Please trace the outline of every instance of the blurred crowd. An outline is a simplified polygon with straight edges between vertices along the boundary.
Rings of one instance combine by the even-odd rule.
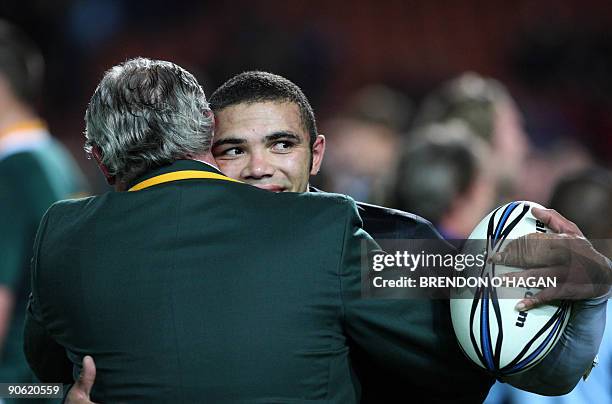
[[[329,154],[323,188],[347,194],[417,214],[431,221],[445,238],[451,240],[467,238],[477,223],[495,207],[512,200],[531,200],[556,210],[576,224],[608,257],[612,256],[612,172],[596,163],[594,158],[578,143],[565,139],[557,141],[545,150],[535,148],[525,130],[520,109],[504,85],[499,81],[469,71],[445,82],[430,92],[416,110],[410,129],[404,134],[398,128],[410,104],[391,89],[378,86],[361,90],[350,102],[346,114],[323,125],[329,137]],[[504,384],[496,383],[487,399],[487,404],[611,402],[612,398],[612,333],[609,325],[612,320],[612,307],[608,304],[608,326],[601,345],[598,364],[590,379],[565,396],[551,398],[524,392]]]
[[[431,86],[420,85],[422,96],[417,98],[405,90],[409,85],[392,85],[382,82],[360,86],[339,101],[330,90],[342,88],[341,84],[330,85],[326,73],[334,67],[334,41],[327,41],[321,32],[306,25],[283,40],[262,18],[242,21],[245,25],[242,35],[255,35],[292,51],[281,56],[262,45],[241,55],[243,37],[235,33],[230,40],[230,56],[206,69],[208,58],[194,56],[185,66],[206,82],[222,82],[238,69],[262,68],[291,77],[321,110],[319,128],[328,141],[327,155],[321,172],[312,184],[326,191],[348,194],[358,200],[380,204],[417,214],[431,221],[445,238],[453,239],[466,238],[480,219],[496,206],[512,200],[530,200],[555,209],[578,225],[589,239],[604,240],[612,238],[612,175],[609,170],[610,132],[591,133],[582,141],[585,126],[592,132],[609,128],[606,124],[578,126],[572,123],[585,116],[586,107],[579,108],[574,116],[563,116],[563,107],[537,109],[531,96],[523,106],[505,84],[491,77],[470,70],[431,81]],[[84,56],[71,68],[80,83],[98,80],[80,77],[94,70],[98,75],[117,60],[104,65],[109,59],[120,57],[103,46],[105,39],[136,11],[115,2],[65,2],[69,24],[66,29],[89,35],[85,37],[72,36],[74,43],[70,45],[60,41],[59,49],[64,58],[69,49],[77,49]],[[55,110],[47,103],[54,101],[66,102],[67,96],[50,100],[33,89],[25,88],[32,94],[11,87],[7,71],[0,71],[0,165],[2,155],[4,122],[9,122],[17,114],[24,114],[29,120],[38,119],[36,108],[42,106],[43,117],[49,122],[50,132],[58,134],[85,170],[94,193],[107,191],[102,179],[83,159],[82,137],[61,135],[61,131],[81,126],[85,104],[70,107],[66,116],[46,117],[45,112]],[[596,368],[592,386],[600,385],[608,400],[612,399],[612,354],[609,349],[612,342],[609,331],[602,344],[600,369]],[[536,68],[523,71],[523,88],[548,85],[547,93],[556,82]],[[532,32],[539,41],[526,41],[531,45],[519,49],[517,60],[529,57],[529,51],[541,56],[553,48]],[[26,69],[28,75],[15,80],[42,79],[42,60],[32,58],[14,69]],[[575,87],[571,91],[587,105],[595,105],[602,115],[610,109],[609,93],[597,103]],[[512,391],[497,387],[489,403],[523,402]],[[48,90],[64,87],[53,76],[59,68],[54,57],[47,67]],[[9,311],[0,312],[0,343],[5,342],[11,320]],[[589,397],[597,388],[586,389],[582,386],[570,395],[578,402],[598,402],[602,396],[579,401],[580,397]],[[170,46],[182,47],[176,37],[169,37],[156,51],[161,59]],[[138,41],[144,38],[125,35],[124,51],[138,51]],[[178,51],[180,58],[189,59],[198,49]],[[0,37],[0,60],[8,52]],[[572,72],[562,70],[553,72],[563,79]],[[589,77],[589,84],[597,90],[597,77]],[[176,30],[187,36],[191,24]],[[596,56],[603,66],[610,62],[603,56]],[[24,13],[16,13],[16,20],[25,21]],[[100,23],[95,30],[91,23],[97,17]],[[528,133],[528,127],[535,128],[538,136]],[[599,55],[599,49],[592,45],[593,55]],[[580,47],[580,37],[570,46]],[[601,39],[601,46],[605,51],[607,42]],[[213,90],[204,83],[207,95]],[[52,197],[68,197],[66,192]],[[38,12],[46,7],[40,1]]]
[[[607,178],[606,169],[599,166],[583,146],[565,139],[559,140],[545,150],[535,148],[524,128],[521,111],[506,87],[500,81],[467,71],[444,82],[430,92],[416,108],[392,89],[381,86],[366,87],[350,98],[346,111],[339,116],[322,123],[322,132],[328,136],[329,152],[321,188],[351,195],[357,199],[371,201],[418,214],[428,219],[449,239],[467,237],[478,221],[494,207],[512,200],[528,200],[550,206],[553,191],[561,180],[587,172],[583,177],[597,176]],[[574,205],[583,209],[592,217],[596,203],[601,203],[601,215],[594,219],[602,225],[591,237],[606,238],[611,235],[605,207],[609,206],[610,200],[596,198],[597,202],[584,198],[592,191],[584,191]],[[411,108],[415,111],[409,128],[403,132],[400,128]],[[578,212],[569,214],[574,219]]]

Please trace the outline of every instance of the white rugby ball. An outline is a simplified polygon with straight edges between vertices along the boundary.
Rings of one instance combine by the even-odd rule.
[[[466,355],[475,363],[498,377],[514,374],[527,370],[537,364],[551,351],[563,332],[570,317],[571,306],[568,301],[555,305],[547,305],[521,312],[515,310],[515,305],[523,298],[536,293],[540,290],[534,287],[513,288],[509,290],[503,286],[493,287],[490,282],[473,287],[456,288],[451,291],[451,313],[453,327],[460,346]],[[498,251],[502,251],[510,240],[533,232],[552,232],[532,215],[531,207],[542,207],[534,202],[516,201],[499,207],[485,217],[476,227],[471,234],[466,245],[473,241],[488,256]],[[490,279],[506,272],[514,272],[522,269],[485,263],[483,267],[477,268],[478,276]]]

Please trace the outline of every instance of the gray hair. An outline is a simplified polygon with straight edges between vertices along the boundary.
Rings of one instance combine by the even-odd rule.
[[[150,169],[171,163],[176,160],[188,158],[205,153],[210,149],[213,134],[214,118],[202,89],[193,75],[179,66],[170,62],[140,58],[135,58],[113,67],[107,71],[93,94],[86,113],[85,149],[90,155],[96,148],[100,155],[100,159],[110,174],[126,184]]]

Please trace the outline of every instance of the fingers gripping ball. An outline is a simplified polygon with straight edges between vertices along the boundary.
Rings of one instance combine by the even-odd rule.
[[[524,283],[512,283],[513,288],[508,287],[508,283],[491,282],[493,278],[503,279],[504,273],[521,271],[521,268],[493,264],[490,260],[486,260],[485,264],[477,270],[476,275],[485,281],[479,283],[477,287],[456,288],[451,293],[451,312],[453,327],[460,346],[469,359],[498,377],[519,373],[533,367],[551,351],[565,328],[570,317],[571,305],[565,301],[555,305],[544,305],[528,311],[518,311],[515,306],[524,298],[532,296],[540,290]],[[477,245],[484,250],[487,257],[491,257],[505,248],[511,240],[533,233],[549,233],[553,232],[531,214],[531,207],[541,207],[537,204],[523,201],[510,203],[495,209],[476,226],[465,247]],[[534,254],[526,249],[524,255]],[[531,256],[525,256],[525,261],[529,262]]]

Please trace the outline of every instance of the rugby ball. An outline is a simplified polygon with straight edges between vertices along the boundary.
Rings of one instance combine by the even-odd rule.
[[[454,288],[451,292],[450,304],[453,327],[460,346],[469,359],[497,377],[507,376],[528,370],[541,361],[553,348],[562,334],[570,317],[571,305],[567,302],[562,302],[557,305],[547,305],[521,312],[516,310],[515,306],[522,298],[530,296],[542,290],[532,285],[510,285],[491,282],[494,277],[500,279],[503,273],[519,271],[523,269],[487,263],[485,257],[484,264],[477,268],[475,274],[481,281],[477,286]],[[475,253],[474,248],[478,249],[488,257],[498,251],[502,251],[510,240],[533,232],[552,232],[532,215],[531,207],[543,207],[535,203],[523,201],[515,201],[499,207],[489,214],[478,224],[469,237],[462,253]]]

